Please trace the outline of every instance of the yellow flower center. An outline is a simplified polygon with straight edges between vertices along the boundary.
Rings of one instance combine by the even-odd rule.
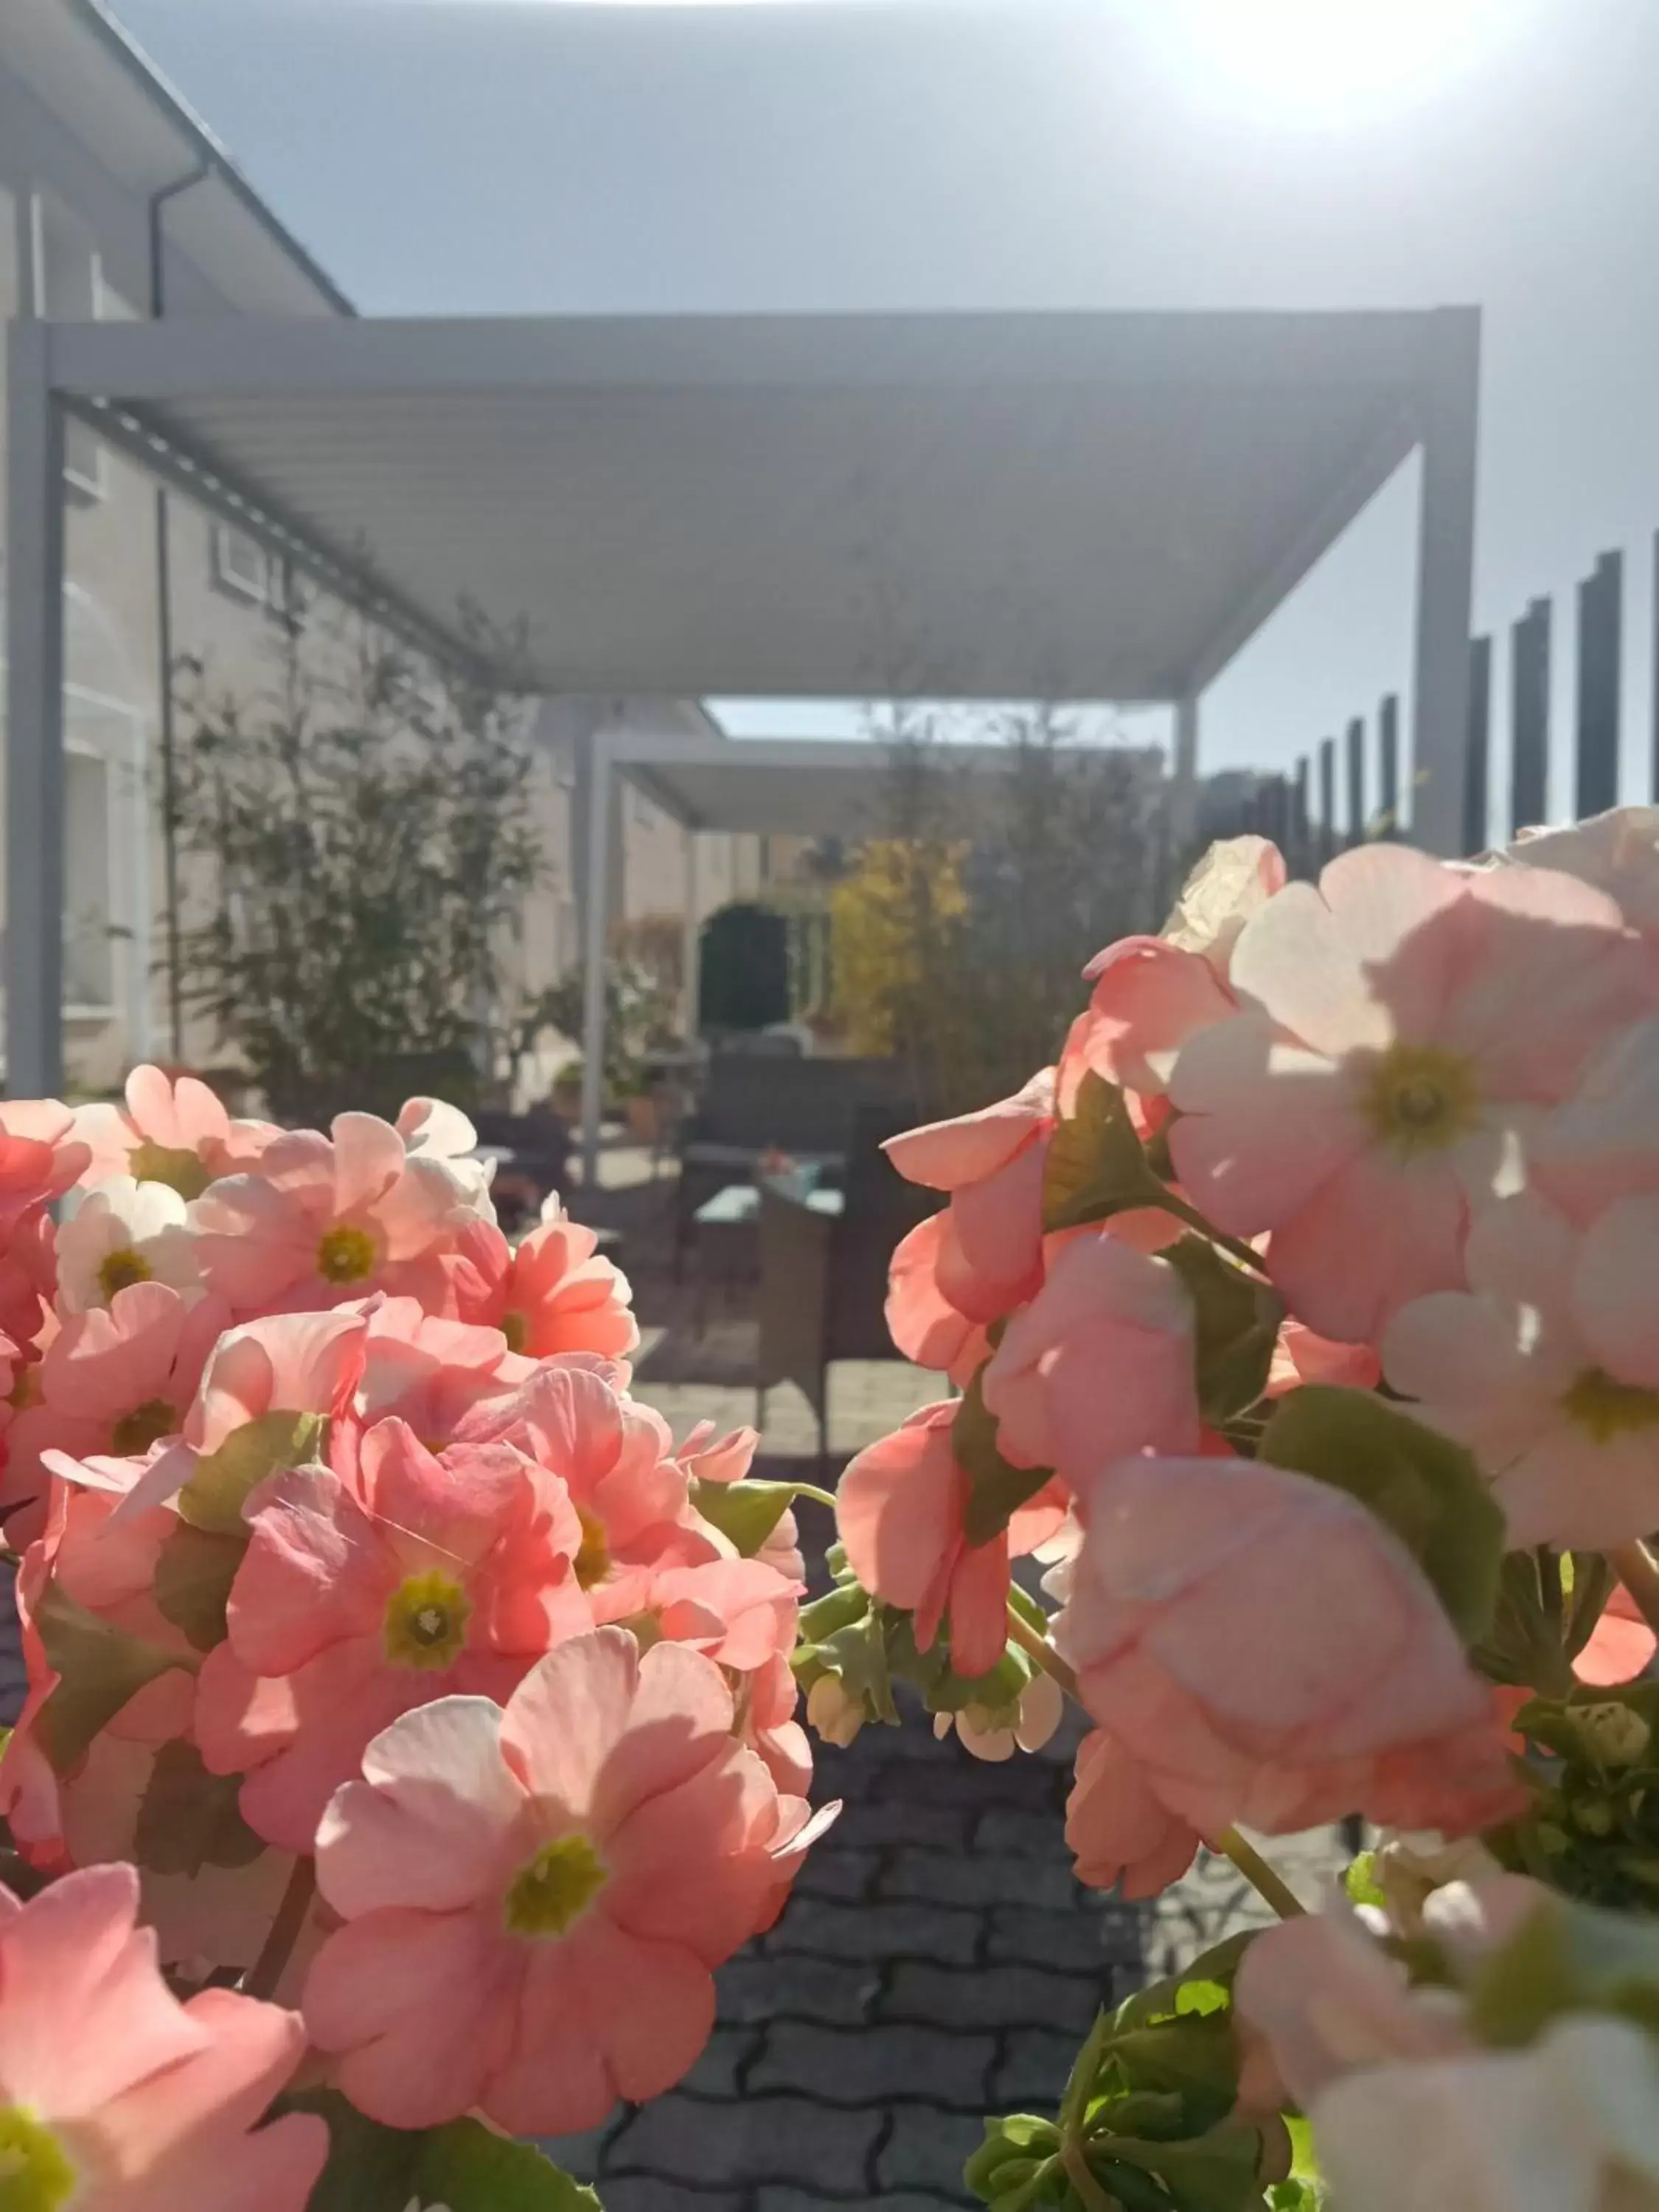
[[[587,1836],[577,1831],[544,1844],[514,1878],[503,1904],[503,1922],[509,1933],[536,1939],[562,1936],[589,1907],[609,1880],[609,1872]]]
[[[374,1273],[377,1256],[374,1241],[367,1231],[345,1224],[336,1224],[325,1231],[319,1242],[316,1255],[316,1272],[323,1280],[332,1285],[345,1285],[365,1279]]]
[[[153,1271],[146,1260],[131,1247],[118,1247],[110,1251],[100,1264],[96,1279],[106,1301],[112,1301],[118,1292],[127,1287],[152,1279]]]
[[[21,1368],[18,1372],[9,1394],[9,1402],[15,1410],[21,1411],[40,1402],[42,1395],[40,1377],[40,1363],[36,1360]]]
[[[18,2105],[0,2108],[0,2212],[55,2212],[76,2193],[79,2176],[57,2136],[31,2112]]]
[[[582,1540],[574,1559],[574,1570],[579,1586],[585,1589],[591,1588],[603,1581],[610,1572],[611,1560],[605,1528],[601,1521],[578,1508],[582,1531]]]
[[[509,1351],[514,1353],[522,1353],[525,1350],[529,1333],[527,1318],[521,1311],[509,1310],[502,1315],[500,1323],[501,1331],[506,1340]]]
[[[1468,1058],[1437,1046],[1397,1042],[1381,1054],[1367,1078],[1361,1097],[1361,1111],[1376,1139],[1405,1159],[1445,1149],[1480,1125],[1480,1101],[1474,1068]]]
[[[1602,1443],[1659,1425],[1659,1391],[1620,1382],[1597,1367],[1588,1367],[1577,1376],[1562,1398],[1562,1407],[1574,1424],[1588,1431],[1595,1442]]]
[[[466,1626],[472,1607],[460,1584],[438,1570],[405,1578],[388,1601],[384,1624],[386,1655],[392,1664],[428,1670],[446,1670],[459,1657],[465,1647]]]
[[[157,1441],[176,1431],[180,1419],[176,1407],[159,1399],[153,1399],[131,1410],[117,1422],[112,1431],[111,1449],[116,1456],[139,1455]]]
[[[129,1171],[136,1180],[160,1182],[172,1188],[188,1201],[200,1196],[213,1178],[195,1152],[184,1148],[165,1147],[145,1139],[129,1155]]]

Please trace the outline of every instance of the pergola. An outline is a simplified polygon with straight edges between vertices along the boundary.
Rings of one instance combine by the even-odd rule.
[[[1413,705],[1413,835],[1431,850],[1454,851],[1460,827],[1467,719],[1479,345],[1474,309],[1375,314],[970,314],[356,321],[247,318],[11,326],[8,391],[7,1064],[13,1094],[56,1091],[62,1082],[64,422],[71,416],[362,607],[446,655],[477,662],[466,605],[519,631],[513,665],[485,672],[550,696],[912,697],[1159,702],[1176,710],[1176,804],[1191,800],[1201,693],[1413,451],[1422,453]],[[726,744],[632,758],[619,733],[598,738],[588,793],[589,903],[600,915],[617,775],[678,790],[688,827],[700,818],[696,778],[720,781],[722,826],[797,828],[827,771],[862,772],[820,747]],[[604,932],[588,931],[588,1143],[597,1130]]]

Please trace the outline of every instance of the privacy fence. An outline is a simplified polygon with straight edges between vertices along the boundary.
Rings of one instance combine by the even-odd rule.
[[[1360,841],[1398,834],[1403,802],[1400,701],[1391,693],[1381,701],[1373,723],[1360,715],[1297,761],[1291,774],[1264,777],[1233,811],[1233,823],[1210,822],[1212,834],[1254,830],[1279,842],[1295,873],[1311,874],[1335,854]],[[1487,847],[1492,790],[1508,788],[1507,826],[1510,834],[1547,819],[1556,621],[1553,599],[1537,597],[1509,629],[1510,678],[1507,729],[1493,726],[1493,635],[1472,640],[1462,852],[1471,855]],[[1619,803],[1626,621],[1625,556],[1605,552],[1577,588],[1575,682],[1570,787],[1575,815],[1581,819]],[[1653,599],[1647,615],[1654,635],[1654,676],[1644,796],[1659,799],[1659,538],[1656,535]]]

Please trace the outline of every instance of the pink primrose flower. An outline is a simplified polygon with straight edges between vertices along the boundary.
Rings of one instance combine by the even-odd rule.
[[[380,1288],[396,1292],[411,1282],[442,1281],[426,1263],[487,1205],[442,1158],[409,1153],[396,1129],[370,1115],[343,1114],[334,1119],[331,1139],[310,1131],[284,1133],[265,1149],[254,1170],[215,1182],[191,1206],[189,1218],[204,1279],[240,1314],[325,1308]]]
[[[1414,1296],[1461,1286],[1468,1222],[1511,1176],[1516,1140],[1571,1093],[1593,1051],[1652,1003],[1651,963],[1609,898],[1568,877],[1535,869],[1460,872],[1404,847],[1375,844],[1341,855],[1324,870],[1318,887],[1290,884],[1248,922],[1232,953],[1231,986],[1245,1010],[1193,1036],[1181,1050],[1172,1079],[1171,1158],[1188,1195],[1219,1228],[1246,1238],[1271,1231],[1268,1262],[1293,1314],[1323,1336],[1373,1343],[1390,1315]]]
[[[345,1923],[315,1961],[304,1996],[312,2040],[336,2058],[336,2079],[359,2109],[393,2126],[429,2125],[475,2108],[507,2133],[566,2133],[598,2124],[619,2097],[639,2102],[665,2091],[693,2064],[714,2024],[712,1970],[774,1917],[807,1837],[807,1807],[778,1792],[761,1760],[734,1741],[732,1697],[714,1662],[672,1643],[640,1655],[633,1637],[611,1627],[576,1638],[546,1655],[501,1709],[478,1698],[448,1698],[398,1719],[368,1747],[362,1779],[343,1785],[327,1810],[318,1838],[318,1875],[325,1899]]]
[[[100,1102],[76,1110],[75,1133],[89,1146],[91,1157],[81,1179],[88,1183],[118,1176],[169,1185],[186,1201],[199,1196],[213,1180],[252,1166],[278,1132],[273,1124],[233,1121],[215,1093],[204,1082],[185,1074],[173,1079],[153,1065],[136,1067],[126,1080],[124,1107]]]
[[[1525,1193],[1487,1211],[1474,1225],[1468,1247],[1468,1291],[1439,1292],[1407,1304],[1395,1316],[1382,1341],[1384,1367],[1393,1388],[1417,1401],[1416,1416],[1468,1445],[1506,1514],[1510,1546],[1605,1548],[1659,1528],[1659,1194],[1616,1200],[1585,1229],[1577,1228],[1535,1193]]]
[[[268,2106],[295,2070],[306,2045],[298,2015],[226,1990],[209,1990],[180,2005],[161,1977],[153,1933],[138,1924],[139,1882],[131,1867],[106,1866],[70,1874],[25,1904],[0,1889],[0,2099],[4,2101],[6,2187],[20,2207],[75,2206],[98,2212],[302,2212],[328,2154],[327,2126],[316,2116],[295,2113],[259,2127]]]
[[[908,1181],[951,1194],[942,1228],[927,1250],[938,1293],[969,1322],[988,1323],[1036,1291],[1042,1279],[1042,1193],[1048,1140],[1054,1121],[1054,1070],[1040,1071],[1016,1096],[956,1120],[926,1125],[889,1140],[884,1148],[896,1168]]]
[[[1469,1668],[1453,1626],[1420,1570],[1393,1532],[1344,1492],[1257,1461],[1145,1458],[1121,1460],[1079,1492],[1084,1536],[1054,1634],[1056,1645],[1078,1670],[1087,1710],[1137,1763],[1164,1808],[1206,1836],[1239,1822],[1273,1833],[1297,1832],[1358,1811],[1383,1825],[1459,1832],[1492,1824],[1518,1803],[1489,1688]]]
[[[1198,1449],[1200,1429],[1194,1371],[1194,1322],[1191,1297],[1173,1267],[1109,1236],[1091,1232],[1068,1242],[1054,1259],[1042,1291],[1012,1318],[983,1373],[984,1403],[997,1419],[999,1448],[1016,1466],[1051,1468],[1073,1485],[1126,1454],[1152,1449],[1176,1454]]]
[[[1135,1761],[1107,1731],[1097,1728],[1085,1737],[1077,1752],[1074,1784],[1066,1802],[1066,1841],[1074,1856],[1076,1878],[1086,1886],[1102,1889],[1119,1888],[1126,1900],[1153,1898],[1185,1875],[1194,1863],[1200,1839],[1196,1832],[1163,1805]]]
[[[567,1218],[556,1197],[548,1200],[541,1225],[526,1236],[508,1256],[501,1237],[503,1261],[490,1310],[468,1317],[488,1320],[503,1331],[512,1349],[536,1359],[578,1351],[623,1359],[638,1346],[639,1326],[631,1310],[632,1289],[619,1268],[599,1254],[597,1231]]]
[[[400,1421],[386,1420],[363,1438],[356,1493],[326,1468],[307,1468],[272,1477],[248,1501],[251,1540],[230,1592],[228,1641],[208,1654],[199,1680],[195,1725],[204,1762],[214,1773],[247,1772],[241,1795],[242,1814],[258,1834],[289,1850],[309,1850],[328,1797],[356,1769],[366,1744],[396,1716],[455,1690],[505,1698],[536,1657],[554,1641],[587,1627],[592,1617],[574,1577],[581,1525],[566,1495],[508,1446],[456,1447],[434,1458]]]
[[[960,1387],[964,1387],[989,1350],[985,1324],[957,1310],[940,1286],[940,1263],[945,1241],[951,1231],[949,1208],[928,1218],[906,1234],[895,1249],[890,1262],[884,1316],[895,1344],[904,1357],[921,1367],[945,1373]]]
[[[953,1668],[966,1679],[984,1674],[999,1662],[1006,1646],[1010,1557],[1028,1553],[1054,1534],[1065,1518],[1064,1504],[1042,1493],[1014,1516],[1009,1528],[984,1546],[969,1547],[963,1527],[969,1480],[957,1461],[951,1435],[958,1404],[949,1401],[919,1410],[896,1431],[860,1453],[843,1473],[837,1491],[837,1527],[857,1580],[884,1602],[914,1613],[916,1644],[930,1649],[943,1626],[948,1626]]]

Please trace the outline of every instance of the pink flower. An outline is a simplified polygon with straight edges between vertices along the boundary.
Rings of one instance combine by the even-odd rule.
[[[1344,1492],[1263,1462],[1212,1458],[1121,1460],[1079,1493],[1085,1534],[1054,1641],[1076,1668],[1088,1711],[1141,1767],[1148,1787],[1167,1810],[1206,1836],[1239,1822],[1273,1833],[1299,1831],[1358,1811],[1384,1825],[1460,1832],[1495,1821],[1517,1802],[1488,1686],[1471,1672],[1452,1626],[1421,1571],[1393,1533]]]
[[[732,1698],[713,1662],[669,1643],[644,1655],[624,1632],[604,1628],[562,1644],[538,1663],[501,1711],[478,1698],[448,1698],[399,1719],[368,1748],[363,1780],[345,1784],[327,1810],[318,1839],[318,1875],[325,1899],[346,1923],[319,1954],[305,1991],[306,2021],[314,2044],[337,2057],[337,2080],[360,2110],[392,2125],[422,2127],[476,2108],[506,2132],[561,2134],[597,2125],[620,2096],[638,2102],[663,2092],[693,2064],[714,2023],[712,1969],[773,1917],[805,1842],[805,1804],[779,1795],[760,1760],[734,1742]]]
[[[360,1419],[370,1424],[392,1414],[405,1421],[430,1447],[448,1440],[461,1418],[481,1402],[507,1395],[531,1376],[532,1363],[513,1353],[500,1329],[428,1316],[413,1297],[376,1297],[361,1308],[368,1325],[355,1402]]]
[[[941,1256],[951,1221],[948,1208],[925,1219],[902,1239],[890,1259],[885,1318],[895,1345],[905,1358],[923,1367],[945,1373],[961,1388],[986,1358],[989,1347],[984,1324],[957,1310],[939,1286]]]
[[[1243,2024],[1265,2039],[1286,2097],[1304,2110],[1334,2081],[1352,2069],[1409,2059],[1444,2057],[1474,2047],[1458,2000],[1443,1992],[1412,1990],[1405,1968],[1386,1954],[1363,1922],[1346,1905],[1321,1914],[1306,1914],[1264,1930],[1246,1949],[1236,1983],[1236,2008]]]
[[[717,1437],[713,1421],[704,1421],[689,1432],[676,1455],[690,1480],[730,1485],[748,1476],[760,1441],[759,1431],[746,1425]]]
[[[278,1132],[273,1124],[233,1121],[209,1086],[185,1074],[172,1079],[156,1066],[146,1065],[134,1069],[126,1081],[125,1109],[100,1102],[79,1109],[74,1117],[76,1134],[88,1146],[92,1156],[81,1180],[89,1182],[119,1176],[170,1185],[185,1200],[195,1199],[217,1177],[252,1166]]]
[[[181,2005],[168,1990],[156,1966],[154,1936],[137,1925],[138,1881],[130,1867],[106,1867],[71,1874],[26,1904],[0,1889],[0,2098],[5,2101],[6,2191],[21,2208],[85,2206],[88,2212],[154,2212],[184,2204],[213,2212],[301,2212],[328,2154],[327,2127],[314,2115],[292,2114],[262,2128],[258,2124],[301,2058],[306,2039],[298,2016],[226,1990],[210,1990]]]
[[[1475,1224],[1468,1249],[1468,1291],[1444,1291],[1411,1303],[1396,1316],[1382,1344],[1385,1370],[1394,1388],[1418,1401],[1417,1416],[1468,1445],[1506,1514],[1510,1546],[1604,1548],[1659,1528],[1659,1195],[1616,1200],[1586,1229],[1577,1230],[1536,1194],[1524,1194],[1489,1210]]]
[[[690,1507],[686,1472],[672,1457],[672,1437],[661,1417],[616,1389],[605,1363],[590,1355],[568,1355],[543,1363],[514,1392],[476,1406],[455,1427],[457,1443],[507,1442],[564,1483],[583,1530],[575,1571],[599,1621],[625,1620],[645,1602],[652,1577],[666,1567],[717,1557],[730,1547],[716,1542]]]
[[[91,1149],[77,1137],[72,1111],[56,1100],[0,1100],[0,1239],[9,1239],[24,1217],[66,1193],[86,1170]]]
[[[1326,1337],[1374,1341],[1388,1316],[1414,1296],[1462,1285],[1463,1245],[1472,1212],[1500,1187],[1516,1132],[1570,1094],[1593,1050],[1651,1002],[1650,962],[1609,899],[1569,878],[1543,871],[1459,872],[1403,847],[1377,844],[1347,853],[1326,867],[1318,887],[1291,884],[1248,922],[1232,953],[1231,988],[1251,1008],[1199,1032],[1182,1047],[1172,1079],[1171,1159],[1190,1198],[1221,1229],[1248,1238],[1269,1231],[1271,1271],[1297,1316]]]
[[[1042,1278],[1042,1194],[1048,1141],[1054,1119],[1054,1070],[1042,1070],[1017,1095],[972,1115],[918,1127],[888,1141],[884,1148],[896,1168],[907,1180],[951,1194],[944,1225],[930,1251],[937,1291],[970,1322],[988,1323],[1036,1291]]]
[[[1304,1384],[1321,1384],[1369,1390],[1375,1388],[1381,1376],[1381,1362],[1370,1346],[1343,1343],[1321,1337],[1300,1322],[1287,1318],[1276,1344],[1265,1395],[1275,1398]]]
[[[58,1310],[64,1316],[108,1304],[121,1288],[157,1280],[191,1297],[200,1291],[200,1273],[184,1200],[169,1186],[157,1182],[143,1183],[118,1176],[89,1188],[58,1236]]]
[[[1659,1019],[1647,1019],[1613,1034],[1590,1061],[1575,1093],[1539,1128],[1528,1150],[1528,1166],[1539,1188],[1577,1219],[1588,1220],[1617,1198],[1659,1192]]]
[[[1286,884],[1287,872],[1282,854],[1269,841],[1252,835],[1213,842],[1192,871],[1161,933],[1162,939],[1183,951],[1201,954],[1224,981],[1228,975],[1232,949],[1246,924]]]
[[[957,1461],[951,1436],[958,1404],[950,1401],[921,1409],[897,1431],[860,1453],[843,1473],[837,1492],[837,1527],[854,1573],[863,1587],[890,1606],[913,1612],[917,1647],[930,1649],[943,1625],[948,1625],[953,1669],[970,1680],[998,1664],[1006,1647],[1010,1556],[1030,1552],[1053,1534],[1064,1518],[1064,1508],[1041,1497],[1016,1514],[1009,1528],[987,1544],[970,1547],[963,1526],[969,1480]]]
[[[1644,1673],[1659,1647],[1659,1640],[1624,1586],[1616,1583],[1594,1631],[1572,1662],[1574,1674],[1580,1681],[1595,1686],[1616,1686],[1627,1683]]]
[[[1190,1870],[1201,1840],[1194,1829],[1168,1811],[1150,1787],[1137,1764],[1105,1730],[1097,1729],[1085,1736],[1077,1752],[1074,1784],[1066,1803],[1066,1842],[1074,1855],[1077,1880],[1101,1890],[1119,1887],[1127,1900],[1153,1898]]]
[[[1123,939],[1096,957],[1084,973],[1094,987],[1089,1007],[1073,1026],[1059,1069],[1059,1096],[1069,1110],[1084,1073],[1091,1070],[1150,1106],[1166,1095],[1177,1053],[1191,1036],[1237,1012],[1237,1001],[1209,959],[1150,936]]]
[[[500,1273],[499,1287],[489,1308],[469,1317],[489,1321],[502,1330],[512,1349],[534,1358],[583,1351],[625,1358],[640,1343],[639,1327],[631,1310],[631,1289],[619,1268],[599,1254],[597,1231],[565,1217],[556,1197],[547,1200],[541,1226],[523,1239]]]
[[[251,1540],[230,1592],[228,1641],[207,1655],[199,1680],[196,1726],[204,1762],[214,1773],[249,1772],[241,1793],[243,1815],[258,1834],[289,1850],[309,1850],[328,1797],[356,1769],[366,1744],[396,1716],[455,1690],[504,1698],[549,1644],[586,1627],[592,1617],[574,1575],[581,1525],[566,1495],[508,1447],[456,1447],[434,1459],[400,1421],[385,1420],[362,1439],[358,1495],[320,1467],[276,1475],[248,1501]]]
[[[984,1403],[997,1419],[999,1448],[1015,1466],[1052,1468],[1073,1484],[1126,1454],[1152,1449],[1177,1453],[1198,1449],[1200,1426],[1194,1376],[1194,1314],[1191,1297],[1173,1267],[1106,1235],[1089,1233],[1066,1243],[1053,1261],[1046,1284],[1029,1306],[1014,1315],[983,1374]]]
[[[107,1309],[95,1308],[70,1317],[48,1346],[39,1366],[39,1398],[19,1413],[8,1433],[9,1456],[0,1499],[7,1516],[8,1540],[16,1546],[32,1541],[44,1525],[47,1477],[40,1460],[42,1450],[57,1449],[76,1460],[95,1455],[139,1456],[158,1441],[179,1432],[210,1352],[229,1316],[210,1297],[189,1306],[178,1292],[159,1282],[140,1282],[118,1291]]]
[[[1565,829],[1526,830],[1509,848],[1505,857],[1513,863],[1552,870],[1574,877],[1607,894],[1620,908],[1627,922],[1659,950],[1659,806],[1642,805],[1614,809]]]
[[[285,1133],[266,1147],[254,1172],[230,1176],[211,1185],[189,1210],[198,1260],[205,1280],[239,1313],[324,1308],[382,1287],[394,1291],[443,1278],[429,1264],[445,1241],[477,1217],[475,1195],[445,1161],[422,1154],[410,1155],[396,1129],[370,1115],[346,1114],[335,1117],[331,1139],[309,1131]]]

